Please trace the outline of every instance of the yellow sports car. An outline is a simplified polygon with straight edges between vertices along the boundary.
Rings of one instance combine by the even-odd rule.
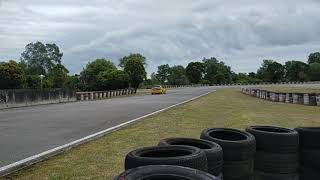
[[[152,95],[157,94],[166,94],[166,89],[164,88],[160,85],[155,85],[157,86],[153,86],[151,90],[151,93]]]

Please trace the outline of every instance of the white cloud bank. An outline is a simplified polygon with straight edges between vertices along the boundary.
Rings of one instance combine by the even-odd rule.
[[[56,43],[64,53],[63,61],[73,73],[79,72],[87,62],[96,58],[105,57],[111,59],[117,64],[119,58],[130,53],[140,52],[148,58],[148,72],[156,71],[157,66],[164,63],[185,65],[192,60],[200,60],[204,57],[216,57],[224,61],[237,72],[242,71],[246,72],[255,71],[263,59],[268,58],[277,60],[281,62],[294,59],[305,61],[310,52],[320,50],[320,3],[315,0],[301,1],[297,0],[269,1],[243,0],[235,1],[227,0],[138,0],[94,0],[90,1],[80,0],[45,0],[0,0],[0,60],[18,59],[26,44],[30,42],[41,41],[47,43]]]

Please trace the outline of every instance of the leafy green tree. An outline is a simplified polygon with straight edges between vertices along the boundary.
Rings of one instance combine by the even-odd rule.
[[[76,75],[68,76],[66,81],[65,83],[65,87],[69,89],[80,90],[85,90],[84,84],[80,81],[80,76],[78,74],[74,74]]]
[[[309,64],[316,63],[320,63],[320,52],[314,52],[316,53],[312,53],[309,55],[308,62]]]
[[[255,72],[251,72],[247,75],[251,78],[257,78],[257,74]]]
[[[19,65],[19,64],[12,60],[8,61],[10,62],[4,62],[0,63],[0,89],[15,89],[22,88],[25,80],[24,73],[22,69]]]
[[[170,73],[170,66],[167,64],[162,65],[158,66],[157,74],[156,75],[158,80],[163,84],[167,83],[168,82],[168,78]]]
[[[138,53],[136,54],[131,54],[128,56],[122,57],[124,58],[119,59],[119,67],[123,68],[125,67],[127,62],[129,61],[127,60],[134,59],[141,61],[141,62],[145,68],[146,64],[147,66],[146,62],[146,58],[140,54]]]
[[[25,68],[26,73],[32,75],[39,75],[41,74],[46,75],[50,69],[51,69],[57,64],[61,64],[61,59],[63,55],[64,54],[60,52],[59,47],[55,44],[44,44],[40,42],[35,42],[37,43],[30,43],[26,45],[25,50],[21,55],[21,63],[20,61],[21,66]]]
[[[26,75],[26,88],[33,89],[40,89],[41,87],[41,80],[39,76],[40,75]],[[46,87],[45,85],[44,87]]]
[[[95,90],[99,89],[99,85],[97,79],[99,73],[111,70],[116,70],[116,66],[109,60],[107,60],[103,58],[99,59],[97,59],[92,62],[89,62],[80,74],[80,78],[82,82],[84,82],[85,85],[87,90]]]
[[[285,69],[284,71],[284,66],[279,63],[276,62],[272,60],[264,60],[261,67],[259,68],[257,73],[259,78],[266,82],[273,82],[273,83],[282,81],[284,77]]]
[[[308,74],[311,81],[320,81],[320,63],[311,63],[309,66],[309,70]]]
[[[149,80],[151,80],[151,84],[149,85],[154,85],[162,83],[160,82],[156,73],[152,73],[151,75],[151,79]]]
[[[222,84],[226,82],[225,76],[222,72],[218,71],[214,76],[215,82],[217,84]]]
[[[287,61],[285,64],[285,74],[286,80],[291,81],[306,81],[307,79],[307,75],[306,75],[308,71],[308,64],[305,63],[300,61]]]
[[[174,66],[170,68],[170,72],[169,74],[168,81],[170,85],[183,85],[188,84],[188,79],[186,75],[186,72],[184,67],[180,65],[176,66]]]
[[[142,82],[146,79],[146,73],[144,65],[140,58],[136,58],[135,56],[128,56],[131,57],[127,59],[124,68],[124,70],[129,76],[131,88],[132,87],[136,89],[137,89]]]
[[[115,70],[110,70],[102,72],[100,72],[97,79],[99,83],[99,89],[102,90],[111,90],[128,88],[129,86],[129,75],[125,72],[121,70],[119,70],[113,69]]]
[[[191,62],[187,65],[186,70],[186,74],[190,82],[195,84],[199,83],[202,78],[204,71],[204,64],[200,62]]]
[[[53,68],[49,70],[48,77],[48,81],[49,79],[52,88],[61,88],[65,87],[65,84],[68,79],[68,75],[69,71],[61,64],[58,64],[53,67]]]
[[[235,74],[233,78],[233,81],[236,83],[244,84],[248,84],[250,80],[249,74],[248,76],[246,73],[237,73],[239,74]]]
[[[204,79],[209,80],[211,84],[230,83],[232,82],[232,72],[230,67],[225,65],[224,62],[220,61],[220,62],[215,58],[213,57],[208,59],[204,58],[203,60],[204,66]]]

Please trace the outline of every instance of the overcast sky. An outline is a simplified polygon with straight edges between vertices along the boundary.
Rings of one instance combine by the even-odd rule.
[[[88,61],[102,57],[113,60],[117,65],[120,57],[133,53],[142,53],[147,59],[149,73],[155,71],[158,65],[167,63],[171,65],[179,64],[186,65],[191,61],[200,60],[204,57],[215,57],[226,62],[235,72],[243,72],[256,71],[263,59],[272,59],[282,62],[292,59],[306,61],[309,53],[315,51],[320,51],[320,0],[270,0],[266,1],[246,0],[111,0],[0,0],[0,60],[19,59],[25,45],[31,42],[56,43],[64,53],[63,62],[72,73],[78,73]]]

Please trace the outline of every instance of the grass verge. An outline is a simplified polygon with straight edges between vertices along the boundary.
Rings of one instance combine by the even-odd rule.
[[[5,179],[72,179],[111,179],[123,170],[123,163],[126,153],[134,149],[145,146],[156,145],[160,139],[170,137],[177,137],[181,136],[198,138],[202,129],[213,127],[226,127],[243,129],[250,125],[274,125],[293,128],[299,126],[317,126],[320,122],[320,111],[319,107],[304,106],[291,104],[283,104],[262,100],[240,93],[238,89],[219,89],[218,91],[186,104],[140,121],[121,130],[117,131],[91,143],[85,144],[55,157],[51,159],[37,164],[29,168],[19,171],[4,178]]]

